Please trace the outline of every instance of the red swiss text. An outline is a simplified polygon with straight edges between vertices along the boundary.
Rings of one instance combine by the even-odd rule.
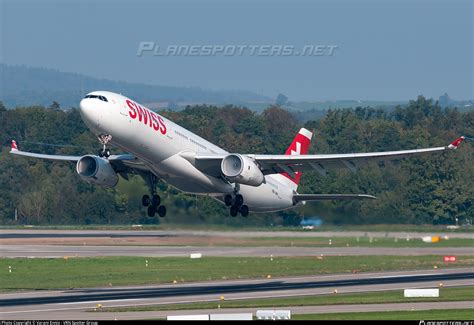
[[[167,129],[164,121],[162,117],[146,108],[142,107],[138,104],[132,101],[127,99],[126,102],[129,108],[129,116],[133,119],[138,119],[138,120],[156,131],[160,131],[165,136]]]

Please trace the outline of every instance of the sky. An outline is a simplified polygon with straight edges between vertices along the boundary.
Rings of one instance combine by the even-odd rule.
[[[419,95],[436,98],[446,92],[454,99],[474,99],[473,64],[473,1],[461,0],[417,0],[341,1],[262,0],[144,1],[110,1],[0,0],[0,62],[8,64],[50,68],[102,78],[159,85],[180,86],[196,86],[207,89],[231,89],[250,90],[273,98],[281,92],[293,100],[337,100],[348,99],[389,101],[414,99]],[[241,55],[153,55],[153,51],[143,51],[141,56],[136,54],[142,41],[159,46],[163,53],[174,46],[196,46],[200,52],[204,46],[256,46],[259,52],[246,51]],[[318,47],[317,55],[295,55],[305,47]],[[291,55],[278,55],[278,46],[292,48]],[[275,55],[268,55],[265,45],[276,50]],[[334,47],[330,56],[328,46]]]

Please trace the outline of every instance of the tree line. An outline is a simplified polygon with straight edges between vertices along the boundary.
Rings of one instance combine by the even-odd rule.
[[[46,161],[8,155],[11,139],[16,139],[22,149],[51,154],[79,154],[95,153],[100,147],[96,139],[85,126],[77,109],[61,110],[56,102],[49,107],[36,106],[7,109],[0,104],[0,140],[2,144],[0,159],[0,224],[119,224],[176,223],[205,223],[237,225],[298,225],[302,218],[319,217],[326,223],[341,224],[397,223],[430,224],[451,224],[456,218],[461,222],[474,218],[474,171],[472,142],[466,141],[459,150],[439,155],[407,159],[380,167],[374,163],[360,169],[355,173],[345,169],[332,170],[324,177],[315,172],[304,172],[299,189],[299,193],[365,193],[377,196],[378,200],[362,201],[320,202],[308,203],[305,207],[274,213],[252,214],[247,218],[230,218],[226,207],[210,198],[183,194],[161,182],[158,189],[169,213],[165,219],[148,218],[139,198],[148,191],[142,179],[136,175],[128,180],[120,179],[118,186],[112,189],[91,185],[80,180],[72,163]],[[293,115],[277,106],[269,107],[260,114],[243,107],[230,106],[220,107],[205,105],[191,106],[181,111],[163,111],[159,113],[231,152],[250,153],[283,153],[301,126],[315,131],[310,153],[344,153],[394,150],[446,145],[460,135],[474,136],[474,111],[462,112],[455,108],[441,108],[437,103],[420,96],[405,106],[399,106],[393,111],[363,107],[352,109],[329,109],[322,118],[301,124]]]

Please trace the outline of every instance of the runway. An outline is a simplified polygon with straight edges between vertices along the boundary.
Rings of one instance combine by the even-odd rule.
[[[283,278],[268,280],[246,280],[211,282],[172,285],[77,289],[62,291],[21,292],[1,295],[0,306],[0,319],[7,319],[132,319],[160,317],[173,314],[190,314],[194,311],[164,312],[129,312],[125,313],[115,312],[103,312],[93,313],[89,312],[99,303],[105,307],[134,306],[157,304],[173,304],[203,301],[214,301],[217,305],[220,296],[224,295],[226,300],[330,294],[336,289],[341,293],[391,290],[409,288],[438,287],[441,281],[446,286],[455,286],[474,285],[474,272],[470,269],[447,269],[443,270],[432,270],[358,274],[348,274]],[[386,305],[355,305],[349,306],[288,307],[294,312],[328,312],[332,309],[340,312],[347,311],[382,310],[389,310]],[[416,308],[450,308],[448,304],[426,303]],[[474,308],[473,302],[457,302],[454,308]],[[390,304],[396,308],[409,308],[403,304]],[[230,312],[223,309],[219,312]],[[412,308],[417,304],[411,304]]]
[[[213,231],[191,230],[65,230],[43,229],[0,229],[0,239],[5,238],[31,238],[72,237],[170,237],[193,236],[222,237],[253,238],[286,237],[298,237],[302,238],[307,237],[367,237],[380,238],[384,237],[391,238],[420,238],[426,236],[447,236],[451,238],[457,238],[474,239],[474,233],[468,233],[447,231],[433,232],[381,232],[371,231],[367,232],[361,231],[320,231],[316,230],[312,231]]]
[[[379,255],[415,256],[430,255],[474,255],[474,249],[470,247],[360,247],[215,247],[209,246],[205,247],[187,246],[71,246],[49,245],[0,245],[0,256],[11,258],[19,257],[38,258],[58,258],[66,256],[88,257],[101,256],[129,256],[152,257],[187,257],[192,253],[201,253],[205,256],[263,257],[274,256],[319,256],[322,254],[326,256],[356,256]]]

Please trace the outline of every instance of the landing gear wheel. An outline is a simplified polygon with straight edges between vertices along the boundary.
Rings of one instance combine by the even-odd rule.
[[[242,205],[240,208],[240,212],[243,217],[247,217],[249,214],[249,209],[247,205]]]
[[[165,217],[166,215],[166,207],[164,206],[159,206],[157,210],[159,216],[161,217]]]
[[[102,149],[98,152],[99,157],[103,157],[108,158],[111,154],[111,153],[110,149],[106,147],[108,143],[112,140],[112,135],[102,134],[98,136],[98,138],[99,142],[103,145]]]
[[[146,207],[150,205],[150,197],[147,195],[143,195],[142,200],[142,205]]]
[[[226,206],[231,206],[233,202],[232,196],[229,194],[227,194],[224,198],[224,202]]]
[[[244,199],[243,201],[243,196],[239,194],[237,194],[235,198],[235,206],[240,207],[243,203]]]
[[[150,205],[149,207],[148,205],[147,213],[149,217],[154,217],[155,215],[155,207],[154,207]]]
[[[106,148],[104,151],[104,149],[100,149],[98,153],[99,158],[100,157],[104,157],[106,158],[110,157],[111,153],[110,149]]]
[[[161,199],[159,195],[155,194],[152,197],[151,201],[151,205],[153,205],[155,207],[159,207],[161,202]]]
[[[231,206],[230,210],[230,214],[232,217],[236,217],[238,213],[239,210],[238,207],[234,206]]]

